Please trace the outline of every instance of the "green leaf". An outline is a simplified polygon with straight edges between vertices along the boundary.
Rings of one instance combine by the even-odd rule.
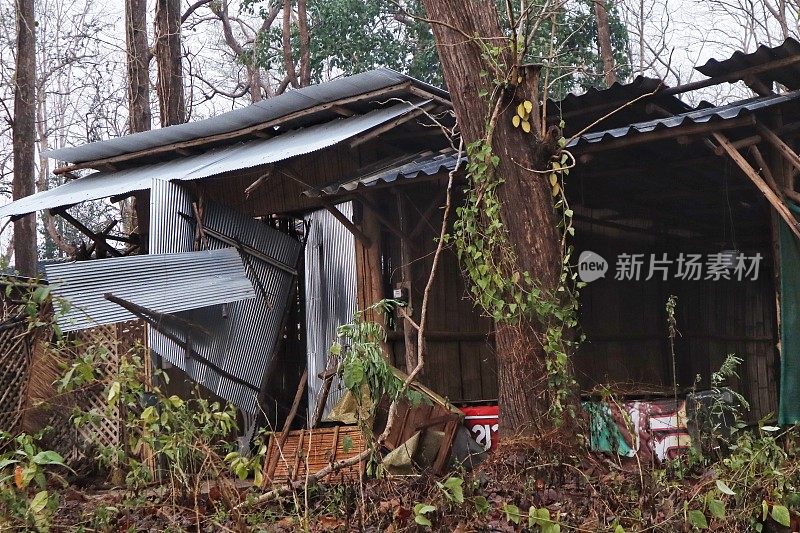
[[[725,504],[721,500],[715,499],[710,499],[708,502],[708,508],[712,515],[713,516],[720,519],[724,518],[726,514]]]
[[[49,499],[48,491],[44,490],[37,493],[31,501],[29,505],[29,509],[31,513],[36,514],[40,514],[47,506]]]
[[[764,500],[762,500],[762,513],[761,520],[762,522],[766,520],[769,513],[769,507],[768,503]]]
[[[54,451],[49,450],[45,451],[42,451],[38,453],[32,458],[33,462],[39,465],[64,465],[64,460],[62,456]]]
[[[433,506],[428,504],[422,503],[417,503],[413,509],[415,522],[420,525],[429,527],[432,525],[431,520],[427,518],[427,514],[435,511],[437,509]]]
[[[343,375],[345,387],[351,390],[354,390],[362,384],[364,379],[364,366],[360,359],[354,359],[345,367]]]
[[[114,381],[110,386],[107,398],[107,402],[111,405],[115,404],[119,398],[121,389],[121,385],[119,381]]]
[[[347,435],[345,435],[343,439],[343,450],[345,453],[349,453],[352,448],[353,444],[353,441],[351,436]]]
[[[515,524],[519,525],[521,516],[519,509],[516,505],[510,504],[504,504],[503,508],[507,521],[512,522]]]
[[[780,505],[773,505],[771,513],[771,517],[779,524],[785,527],[789,527],[791,524],[790,514],[788,509],[784,506]]]
[[[445,490],[445,494],[450,500],[460,504],[464,502],[463,489],[462,487],[463,483],[463,479],[456,477],[449,477],[445,482],[438,484]]]
[[[13,464],[19,463],[19,460],[18,460],[7,458],[0,460],[0,470],[1,470]]]
[[[626,533],[624,529],[621,525],[617,524],[614,530],[614,533]]]
[[[688,518],[690,525],[697,529],[707,529],[708,527],[707,519],[706,518],[702,511],[696,510],[692,510],[688,512]]]
[[[488,500],[483,496],[477,496],[473,498],[473,502],[477,513],[481,515],[485,515],[490,510],[490,506]]]
[[[731,496],[735,495],[736,493],[723,481],[717,478],[716,482],[716,486],[718,490],[724,494]]]

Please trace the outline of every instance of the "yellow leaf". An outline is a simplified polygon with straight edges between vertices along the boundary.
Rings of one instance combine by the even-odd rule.
[[[523,104],[521,103],[517,106],[516,110],[517,114],[518,115],[523,118],[525,118],[526,114],[525,108]]]
[[[512,119],[512,123],[514,127],[519,127],[521,122],[521,119],[519,115],[515,115]]]
[[[527,100],[526,99],[523,103],[524,108],[526,111],[526,113],[530,113],[532,111],[533,105],[531,101]]]
[[[531,131],[531,127],[530,123],[527,120],[523,120],[521,123],[522,128],[525,133],[530,133]]]
[[[518,76],[517,81],[518,84],[522,83],[523,80],[522,76]]]
[[[24,467],[17,465],[14,471],[14,478],[15,484],[18,489],[22,489],[25,485],[24,480]]]
[[[560,187],[558,183],[557,183],[553,186],[552,190],[552,194],[555,198],[560,192]]]
[[[549,178],[551,186],[555,187],[558,183],[558,178],[556,174],[555,173],[551,173]]]

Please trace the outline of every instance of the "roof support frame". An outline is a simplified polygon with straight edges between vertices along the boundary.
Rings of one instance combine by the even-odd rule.
[[[366,248],[370,248],[372,245],[372,240],[366,235],[354,224],[329,200],[323,198],[323,207],[335,218]]]
[[[124,254],[107,243],[103,235],[93,232],[67,212],[65,207],[57,209],[51,209],[50,213],[54,215],[58,215],[83,234],[93,241],[98,250],[109,255],[121,258]],[[106,231],[110,231],[109,227]],[[113,224],[116,225],[116,220]]]
[[[774,191],[745,158],[731,143],[722,133],[717,132],[713,132],[712,135],[717,142],[744,173],[764,195],[772,206],[785,221],[794,235],[800,240],[800,224],[779,195],[781,191]]]

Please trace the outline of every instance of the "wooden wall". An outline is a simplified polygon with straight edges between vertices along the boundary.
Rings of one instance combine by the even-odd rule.
[[[491,320],[481,316],[468,296],[454,250],[446,248],[441,257],[439,270],[431,291],[428,313],[427,355],[421,381],[438,393],[452,400],[489,400],[497,398],[497,378],[494,354]],[[411,295],[415,320],[418,320],[425,285],[432,267],[432,262],[441,223],[441,209],[437,209],[413,241]],[[442,183],[429,182],[399,188],[405,206],[410,231],[422,220],[427,207],[438,200],[441,206]],[[393,288],[402,282],[400,238],[384,227],[381,232],[384,291],[388,296]],[[369,200],[381,207],[381,214],[399,228],[397,198],[391,190],[377,190],[369,193]],[[405,357],[402,325],[397,317],[392,317],[388,325],[391,355],[396,366],[404,370]],[[455,215],[455,207],[461,200],[454,200],[451,221]]]
[[[587,249],[602,255],[610,264],[606,278],[591,282],[581,293],[581,325],[588,339],[575,357],[576,374],[583,390],[587,391],[600,384],[617,383],[618,391],[644,395],[672,390],[672,360],[668,345],[665,304],[670,293],[677,296],[677,317],[680,336],[675,344],[679,390],[689,390],[699,375],[698,389],[708,388],[711,374],[719,368],[727,354],[733,353],[744,360],[738,371],[741,379],[733,380],[732,387],[742,393],[751,404],[750,421],[775,412],[777,407],[778,360],[775,293],[770,248],[744,250],[749,254],[758,251],[764,255],[756,281],[638,281],[615,281],[616,256],[620,253],[667,253],[673,259],[680,253],[714,253],[720,250],[678,238],[623,231],[582,222],[577,230],[576,255]],[[643,277],[647,275],[647,264],[642,269]]]

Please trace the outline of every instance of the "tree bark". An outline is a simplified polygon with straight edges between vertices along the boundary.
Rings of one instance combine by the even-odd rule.
[[[125,28],[126,36],[128,85],[127,90],[129,121],[129,133],[136,133],[150,130],[152,125],[152,113],[150,105],[150,86],[149,69],[151,54],[148,44],[147,27],[147,0],[125,0]],[[124,231],[129,234],[138,232],[141,242],[146,236],[140,231],[138,212],[141,206],[149,203],[147,193],[140,191],[135,193],[133,197],[122,201],[121,208]]]
[[[603,64],[604,74],[604,79],[607,87],[613,85],[617,80],[612,46],[610,25],[605,0],[594,0],[594,7],[597,30],[598,46]]]
[[[150,52],[148,45],[147,28],[147,0],[125,0],[125,23],[127,58],[127,67],[128,83],[127,90],[129,121],[129,132],[133,133],[151,130],[150,85],[149,74]]]
[[[35,193],[35,86],[36,80],[35,35],[34,0],[16,0],[17,56],[16,62],[13,131],[13,145],[14,167],[12,187],[12,198],[16,200]],[[35,277],[37,272],[36,214],[30,214],[14,222],[14,256],[16,269],[24,276]]]
[[[155,19],[155,55],[158,73],[157,88],[160,112],[160,122],[162,127],[178,124],[186,122],[186,113],[183,82],[181,33],[180,35],[181,5],[180,0],[156,0]]]
[[[558,146],[552,143],[555,132],[543,133],[539,121],[532,120],[533,135],[527,135],[511,124],[516,104],[526,99],[538,106],[536,78],[531,69],[518,69],[523,80],[506,91],[501,113],[492,138],[493,152],[501,159],[496,170],[504,182],[497,190],[502,207],[502,220],[508,232],[508,239],[517,257],[519,270],[531,272],[545,290],[557,287],[561,263],[560,238],[557,230],[550,185],[546,176],[525,169],[545,169]],[[479,74],[486,69],[478,44],[465,36],[478,36],[495,46],[504,46],[508,41],[501,30],[494,0],[423,0],[430,19],[446,82],[464,141],[468,143],[484,138],[489,105],[488,97],[480,96],[482,90],[491,93],[491,81]],[[545,354],[540,337],[542,327],[533,320],[514,325],[498,325],[496,336],[501,427],[505,434],[539,434],[553,425],[547,414],[549,407]],[[514,61],[510,50],[505,48],[502,59],[510,66]],[[517,74],[508,78],[517,83]],[[532,116],[539,116],[536,109]]]
[[[308,19],[306,5],[306,0],[297,0],[298,27],[300,47],[300,66],[299,81],[301,88],[310,85],[311,81],[310,48],[310,33],[308,25]]]

